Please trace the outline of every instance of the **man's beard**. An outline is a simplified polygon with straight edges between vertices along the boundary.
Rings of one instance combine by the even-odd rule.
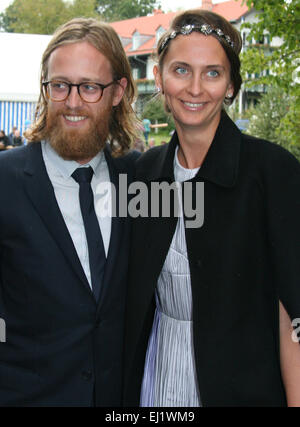
[[[112,113],[112,109],[110,105],[106,109],[102,109],[95,118],[88,114],[88,112],[76,110],[76,115],[81,116],[87,116],[90,124],[86,130],[81,130],[69,128],[68,130],[60,121],[65,119],[61,115],[70,115],[75,113],[74,109],[69,111],[66,107],[54,112],[48,110],[46,126],[47,130],[46,138],[48,139],[53,149],[65,160],[70,160],[81,161],[88,160],[94,157],[105,147],[105,143],[109,134],[109,125]]]

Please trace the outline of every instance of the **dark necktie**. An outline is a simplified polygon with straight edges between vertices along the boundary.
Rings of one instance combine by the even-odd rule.
[[[106,257],[101,232],[95,210],[94,205],[94,198],[91,186],[91,181],[93,174],[93,169],[90,167],[83,167],[75,170],[72,175],[74,180],[79,183],[79,199],[86,235],[88,247],[89,259],[92,287],[96,301],[98,301],[99,296],[104,273]]]

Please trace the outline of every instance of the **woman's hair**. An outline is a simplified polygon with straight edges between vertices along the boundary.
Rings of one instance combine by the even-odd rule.
[[[83,42],[88,42],[93,46],[107,58],[111,65],[114,80],[119,80],[124,76],[127,80],[127,86],[123,97],[121,101],[117,106],[113,107],[109,125],[109,135],[113,154],[118,155],[124,154],[130,147],[131,143],[136,138],[137,120],[131,104],[135,101],[136,90],[129,63],[119,37],[113,28],[107,24],[91,18],[75,18],[58,28],[52,38],[42,57],[40,87],[40,93],[35,116],[36,120],[33,126],[25,133],[29,141],[34,142],[47,138],[46,125],[48,105],[48,99],[43,90],[42,82],[48,79],[48,66],[50,56],[54,50],[61,46],[74,43]]]
[[[231,68],[231,80],[234,86],[234,90],[232,98],[226,98],[224,103],[231,104],[237,95],[242,83],[242,79],[240,73],[240,61],[239,56],[242,46],[242,40],[240,34],[226,19],[215,13],[206,10],[194,9],[182,12],[175,16],[168,31],[162,35],[157,45],[156,54],[160,70],[163,70],[164,59],[167,52],[169,44],[172,43],[172,39],[176,37],[177,34],[185,34],[184,30],[192,27],[204,34],[211,35],[217,39],[222,46],[228,58]],[[207,25],[210,30],[206,32]]]

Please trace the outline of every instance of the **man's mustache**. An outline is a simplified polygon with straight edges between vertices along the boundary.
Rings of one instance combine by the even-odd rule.
[[[63,115],[78,115],[83,116],[90,117],[90,116],[89,112],[79,107],[77,108],[69,109],[71,108],[67,108],[63,107],[65,108],[58,109],[55,113],[56,116]]]

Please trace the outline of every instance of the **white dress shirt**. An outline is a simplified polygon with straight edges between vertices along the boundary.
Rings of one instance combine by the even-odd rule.
[[[42,141],[42,153],[48,175],[53,186],[57,202],[66,224],[90,286],[91,286],[91,277],[89,263],[87,241],[80,207],[79,196],[79,185],[71,176],[74,171],[79,167],[86,167],[91,166],[94,172],[91,183],[92,190],[94,194],[95,209],[102,235],[106,256],[108,252],[111,230],[111,215],[109,209],[111,205],[110,177],[107,163],[103,152],[98,153],[87,165],[81,165],[75,161],[65,160],[59,156],[49,143]]]

